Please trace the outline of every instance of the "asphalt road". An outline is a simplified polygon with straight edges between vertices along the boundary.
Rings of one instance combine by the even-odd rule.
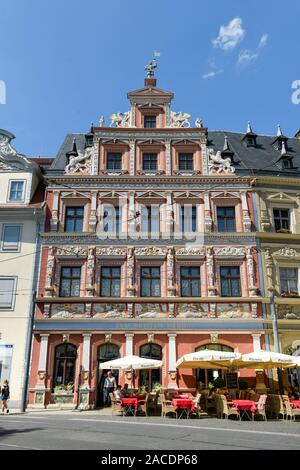
[[[284,422],[278,421],[254,422],[212,419],[180,419],[153,417],[138,417],[100,416],[95,412],[30,412],[32,413],[0,416],[0,450],[71,450],[191,450],[260,450],[265,449],[300,450],[300,422]]]

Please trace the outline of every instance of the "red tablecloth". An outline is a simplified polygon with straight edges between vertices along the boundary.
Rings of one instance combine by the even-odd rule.
[[[140,394],[142,395],[136,395],[132,398],[136,398],[138,400],[143,400],[147,397],[146,396],[145,394]]]
[[[290,400],[290,402],[292,406],[292,408],[295,408],[300,409],[300,400]]]
[[[236,407],[239,410],[244,410],[248,411],[255,412],[256,409],[255,402],[251,400],[237,400],[233,399],[232,402]]]
[[[123,407],[130,406],[130,405],[135,407],[136,410],[138,406],[138,399],[136,398],[122,398],[121,401],[121,406]]]
[[[173,399],[189,399],[189,394],[181,393],[183,394],[178,394],[173,396]]]
[[[172,401],[172,405],[177,409],[182,409],[184,408],[189,409],[192,411],[193,411],[195,406],[193,401],[190,399],[186,399],[173,399]]]

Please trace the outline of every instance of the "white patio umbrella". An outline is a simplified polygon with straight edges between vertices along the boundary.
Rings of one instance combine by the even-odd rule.
[[[182,356],[177,362],[176,365],[177,368],[190,368],[219,369],[226,369],[232,366],[233,361],[241,358],[241,353],[213,350],[205,349],[207,350],[202,350]]]
[[[132,373],[133,370],[148,369],[154,369],[162,367],[162,361],[152,359],[144,358],[134,355],[128,355],[121,358],[101,363],[100,365],[100,369],[108,369],[115,370],[113,369],[131,370]],[[133,386],[133,374],[132,374],[131,381],[131,386]]]
[[[146,369],[162,368],[162,361],[152,359],[144,358],[134,355],[128,355],[121,358],[101,363],[100,365],[100,369],[129,369],[133,370]]]
[[[297,367],[297,365],[300,366],[299,358],[290,355],[278,353],[270,351],[264,351],[262,350],[242,355],[241,358],[234,361],[234,365],[238,366],[240,368],[264,369],[279,368]]]

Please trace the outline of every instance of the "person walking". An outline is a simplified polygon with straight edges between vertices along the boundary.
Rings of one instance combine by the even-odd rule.
[[[8,410],[7,402],[10,397],[9,383],[6,379],[3,384],[3,386],[1,390],[2,409],[2,414],[4,414],[6,409],[6,413],[9,413],[9,408]]]
[[[104,407],[106,406],[110,406],[110,404],[109,393],[113,393],[117,386],[115,377],[113,375],[111,371],[110,370],[107,374],[107,376],[104,382],[103,393],[103,403]]]

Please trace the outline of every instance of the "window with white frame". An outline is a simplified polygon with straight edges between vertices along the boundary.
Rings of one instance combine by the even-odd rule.
[[[283,231],[290,231],[290,209],[286,208],[282,209],[278,208],[273,208],[273,212],[275,231],[279,232]]]
[[[16,278],[14,277],[0,277],[0,309],[13,309],[14,304],[15,294]]]
[[[15,181],[10,181],[9,191],[8,200],[10,202],[23,202],[24,198],[25,182],[24,180],[13,180]]]
[[[1,247],[2,251],[19,251],[20,247],[21,235],[21,225],[13,224],[5,224],[3,225],[2,234],[2,243]]]
[[[296,268],[280,268],[280,285],[281,293],[293,292],[298,294],[298,269]]]

